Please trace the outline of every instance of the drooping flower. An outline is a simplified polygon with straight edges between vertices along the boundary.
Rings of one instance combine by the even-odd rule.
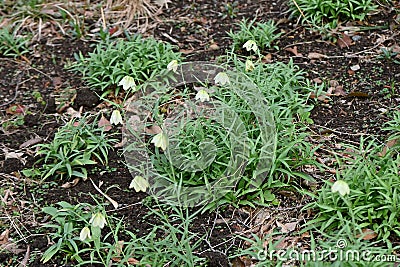
[[[168,145],[168,136],[162,131],[153,137],[151,143],[152,143],[157,147],[161,148],[164,152],[165,151]]]
[[[200,100],[202,102],[206,101],[210,101],[210,97],[207,91],[203,89],[202,89],[198,91],[195,97],[195,100]]]
[[[173,60],[167,65],[167,69],[174,72],[177,72],[178,65],[178,61],[177,60]]]
[[[120,82],[119,81],[118,86],[123,86],[123,89],[126,90],[130,89],[131,88],[135,88],[136,86],[135,82],[133,77],[129,76],[124,76]]]
[[[334,193],[338,192],[341,196],[343,196],[347,194],[350,194],[350,189],[348,183],[342,180],[338,180],[332,185],[331,190]]]
[[[90,229],[86,226],[83,228],[82,229],[80,233],[80,237],[79,237],[81,241],[86,241],[84,240],[89,239],[91,238],[91,234]]]
[[[90,223],[91,223],[93,227],[95,227],[104,228],[104,227],[107,223],[106,224],[106,219],[102,212],[98,212],[94,214],[93,213],[91,218],[89,222]]]
[[[216,84],[224,85],[228,83],[230,83],[228,75],[224,72],[222,72],[218,73],[215,77],[214,80]]]
[[[254,63],[250,60],[248,58],[245,63],[245,68],[246,72],[249,71],[253,71],[255,67]]]
[[[249,40],[243,45],[243,49],[244,48],[248,51],[254,50],[252,51],[257,52],[258,48],[258,47],[255,41],[253,40]]]
[[[141,191],[146,192],[147,188],[149,187],[149,183],[146,179],[141,176],[135,176],[133,180],[131,182],[129,186],[129,188],[135,188],[133,189],[137,192]]]
[[[119,124],[123,124],[123,122],[121,114],[119,110],[115,109],[115,111],[114,109],[111,115],[110,122],[112,124],[118,125]]]

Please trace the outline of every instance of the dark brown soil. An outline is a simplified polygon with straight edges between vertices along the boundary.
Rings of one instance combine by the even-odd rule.
[[[314,122],[310,130],[320,134],[332,133],[335,140],[348,140],[357,144],[361,136],[373,136],[385,142],[385,134],[381,125],[388,120],[387,114],[398,108],[400,101],[400,65],[389,59],[379,59],[381,47],[396,47],[400,39],[394,12],[383,9],[364,24],[371,26],[384,26],[383,29],[360,31],[353,34],[360,37],[348,47],[343,47],[322,38],[320,34],[308,30],[287,19],[287,8],[283,1],[239,1],[234,18],[226,16],[225,3],[218,1],[195,1],[185,0],[172,2],[145,35],[152,35],[161,40],[177,45],[188,61],[211,61],[231,50],[227,31],[238,28],[236,24],[243,18],[262,20],[274,19],[283,35],[276,44],[280,50],[268,50],[271,62],[292,60],[305,71],[305,76],[318,83],[336,81],[347,95],[309,100],[316,104],[311,116]],[[10,228],[11,236],[20,242],[16,243],[21,252],[15,256],[11,253],[0,253],[1,266],[14,266],[13,256],[21,261],[28,246],[32,252],[44,252],[48,246],[47,237],[41,233],[35,235],[38,226],[48,220],[40,213],[34,217],[31,211],[39,211],[41,207],[63,200],[73,203],[93,203],[92,195],[102,199],[90,181],[82,182],[72,188],[64,189],[57,183],[47,184],[45,189],[34,181],[24,180],[20,173],[22,169],[31,167],[35,160],[32,146],[20,147],[26,142],[38,137],[44,142],[50,141],[58,127],[65,124],[64,115],[68,106],[83,112],[98,112],[100,101],[96,94],[85,85],[80,76],[65,69],[65,65],[74,60],[73,54],[79,52],[86,54],[92,49],[88,41],[76,40],[70,37],[58,38],[44,35],[39,43],[32,44],[33,50],[27,57],[28,61],[21,59],[0,58],[0,110],[2,126],[0,133],[0,166],[1,188],[13,191],[16,201],[27,201],[27,207],[17,209],[13,206],[4,208],[8,215],[14,211],[20,212],[14,228]],[[107,189],[107,194],[120,204],[120,208],[111,212],[116,216],[125,220],[129,230],[140,235],[147,234],[152,224],[159,224],[156,218],[145,217],[149,210],[142,202],[146,194],[127,190],[132,177],[125,165],[121,149],[115,149],[109,156],[109,171],[100,165],[95,167],[105,172],[92,172],[89,177],[96,183],[103,182],[102,188]],[[209,259],[209,266],[230,266],[229,255],[240,242],[233,238],[233,233],[246,231],[250,212],[226,206],[222,211],[203,214],[194,220],[191,231],[203,235],[209,233],[209,243],[203,243],[201,253]],[[286,208],[294,207],[303,201],[299,196],[284,201]],[[25,227],[30,234],[26,239],[19,237],[17,231],[18,227]],[[214,227],[215,218],[225,218],[228,223],[221,223],[217,230],[208,233]],[[23,112],[11,114],[7,110],[13,105],[22,106]],[[4,157],[11,152],[23,153],[23,160]],[[57,260],[47,265],[40,264],[38,259],[29,266],[60,266]],[[3,224],[7,219],[0,217],[0,231],[7,228]],[[310,53],[318,53],[326,56],[312,59]],[[33,96],[32,92],[40,92],[41,100]],[[19,125],[12,124],[22,117],[24,121]],[[351,66],[359,65],[359,70],[352,71]],[[297,52],[290,51],[296,46]]]

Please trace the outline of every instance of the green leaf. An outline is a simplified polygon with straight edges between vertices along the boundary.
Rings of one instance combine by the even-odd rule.
[[[26,169],[22,170],[22,174],[26,177],[33,177],[40,176],[41,173],[39,169],[33,168],[29,168],[31,169]]]
[[[58,211],[58,209],[54,207],[46,207],[42,208],[42,211],[54,217],[57,215]]]
[[[43,255],[41,259],[42,262],[45,263],[48,261],[59,251],[58,244],[54,244],[46,250]]]

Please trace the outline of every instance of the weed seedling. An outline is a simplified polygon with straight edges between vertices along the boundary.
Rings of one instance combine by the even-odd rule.
[[[41,167],[29,169],[23,171],[24,175],[29,176],[36,176],[39,172],[41,178],[45,180],[51,177],[63,180],[69,180],[74,177],[78,177],[83,179],[87,179],[87,166],[99,163],[106,165],[108,162],[108,150],[112,147],[111,144],[117,140],[110,139],[102,128],[98,128],[96,121],[92,122],[85,116],[78,120],[74,119],[69,122],[58,130],[52,142],[48,144],[38,144],[39,149],[36,155],[42,156],[35,164],[41,164]]]
[[[95,50],[86,57],[81,54],[75,55],[77,62],[71,66],[71,70],[81,72],[90,87],[102,90],[103,97],[113,91],[117,95],[119,91],[118,85],[125,76],[132,77],[137,84],[142,83],[162,70],[173,60],[180,60],[180,54],[174,51],[174,47],[169,44],[158,41],[153,38],[144,39],[140,35],[136,35],[124,40],[111,40],[107,38],[103,40],[96,46]]]
[[[273,47],[278,50],[278,46],[272,46],[273,42],[278,39],[281,33],[275,33],[278,29],[275,24],[274,21],[270,20],[266,22],[255,22],[255,20],[250,21],[246,19],[244,19],[237,25],[241,28],[237,32],[231,31],[227,34],[233,39],[233,44],[234,50],[240,50],[246,41],[253,40],[258,47],[262,50],[268,49]]]
[[[29,52],[29,50],[27,46],[28,41],[28,37],[17,36],[7,27],[3,27],[0,31],[0,54],[7,57],[15,57],[13,58],[19,57]]]

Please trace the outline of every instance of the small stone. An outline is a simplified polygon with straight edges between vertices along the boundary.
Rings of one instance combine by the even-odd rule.
[[[210,50],[218,50],[219,48],[220,47],[216,44],[214,43],[209,46]]]
[[[389,111],[385,108],[379,108],[378,111],[379,111],[383,114],[387,113]]]

